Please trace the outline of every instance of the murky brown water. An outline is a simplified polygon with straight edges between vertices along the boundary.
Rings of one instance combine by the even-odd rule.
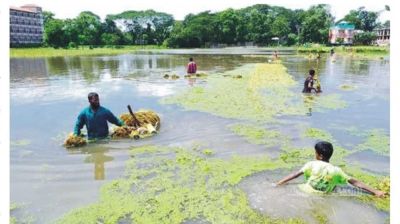
[[[24,204],[23,210],[16,214],[20,218],[33,219],[35,223],[50,223],[71,209],[97,201],[100,186],[107,181],[123,176],[125,162],[128,158],[128,149],[138,145],[151,144],[187,146],[201,145],[213,148],[221,159],[236,154],[251,155],[266,154],[262,146],[251,144],[231,132],[226,126],[237,121],[213,116],[205,113],[185,111],[174,105],[161,105],[159,99],[169,96],[193,85],[207,85],[203,79],[192,82],[182,78],[174,81],[162,79],[165,73],[185,74],[185,66],[191,51],[163,51],[158,53],[140,53],[115,56],[23,59],[10,59],[11,101],[11,201]],[[325,93],[339,93],[350,106],[342,110],[325,113],[314,113],[288,122],[322,128],[331,132],[337,140],[350,147],[359,143],[359,139],[350,137],[337,127],[352,126],[362,129],[380,128],[389,132],[389,60],[358,60],[347,57],[337,57],[335,62],[324,56],[321,61],[309,60],[303,57],[287,56],[282,59],[289,72],[299,83],[297,91],[301,92],[304,77],[310,67],[317,67]],[[97,91],[100,95],[101,104],[110,109],[117,115],[126,112],[126,105],[131,104],[134,109],[145,108],[155,110],[161,115],[162,127],[159,135],[139,141],[122,140],[90,145],[79,151],[68,151],[60,145],[66,134],[72,131],[76,117],[80,110],[87,105],[87,94],[91,91]],[[194,57],[200,70],[209,73],[226,71],[248,63],[265,62],[268,58],[253,56],[230,55],[226,52],[216,55],[211,52],[199,52]],[[266,200],[272,195],[271,190],[264,188],[269,182],[257,176],[245,180],[241,185],[247,193],[253,207],[273,216],[286,216],[282,211],[285,205],[276,200]],[[357,164],[361,161],[369,171],[385,174],[389,174],[389,161],[387,156],[377,156],[372,152],[367,151],[350,156],[347,162]],[[353,218],[367,214],[379,223],[388,216],[370,207],[352,202],[339,200],[330,202],[333,207],[354,208]],[[343,83],[356,86],[356,91],[343,91],[338,88]],[[331,221],[336,222],[348,216],[342,208]],[[287,216],[301,215],[305,210],[296,209]],[[291,134],[291,127],[279,127],[286,133]],[[270,151],[270,156],[276,156],[278,152]],[[296,204],[298,199],[286,198]]]

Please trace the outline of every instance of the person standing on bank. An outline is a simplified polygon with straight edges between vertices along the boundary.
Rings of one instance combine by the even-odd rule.
[[[99,98],[98,93],[92,92],[88,94],[88,99],[90,106],[82,110],[78,116],[74,129],[74,135],[79,136],[84,125],[86,125],[88,135],[88,139],[92,140],[106,138],[109,131],[107,121],[118,126],[124,125],[124,122],[120,120],[116,117],[114,115],[111,111],[104,107],[100,106]]]
[[[196,74],[197,70],[197,66],[195,62],[194,62],[192,57],[190,57],[189,60],[189,62],[187,66],[187,72],[189,75],[193,75]]]

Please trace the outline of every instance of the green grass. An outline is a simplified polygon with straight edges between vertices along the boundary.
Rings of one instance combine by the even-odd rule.
[[[82,46],[76,49],[75,48],[69,49],[65,49],[61,48],[57,49],[48,47],[46,48],[43,47],[39,48],[10,48],[10,58],[25,58],[48,57],[71,56],[82,56],[105,55],[112,55],[128,53],[133,52],[138,50],[155,49],[163,49],[166,47],[153,45],[149,45],[141,46],[135,45],[133,46],[107,47],[92,48],[91,50],[89,46]]]
[[[390,52],[389,47],[367,46],[336,46],[338,47],[334,47],[333,46],[335,53],[342,54],[348,54],[358,56],[381,56],[388,55]],[[312,45],[314,46],[306,47],[298,47],[297,50],[298,53],[329,53],[332,48],[332,46],[317,45]]]

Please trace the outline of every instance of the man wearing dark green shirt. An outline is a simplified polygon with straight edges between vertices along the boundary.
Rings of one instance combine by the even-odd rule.
[[[75,135],[79,136],[84,125],[86,125],[88,135],[88,139],[99,139],[104,138],[108,136],[108,126],[107,121],[118,126],[124,125],[123,121],[122,121],[115,117],[111,111],[101,106],[100,107],[99,97],[97,93],[91,92],[88,96],[88,101],[89,99],[90,106],[82,110],[79,115],[76,122],[74,130]]]

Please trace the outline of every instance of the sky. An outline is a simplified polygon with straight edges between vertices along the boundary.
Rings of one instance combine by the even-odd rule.
[[[378,11],[384,9],[385,4],[391,6],[391,0],[338,0],[334,1],[312,0],[227,0],[223,1],[213,0],[198,0],[194,1],[184,0],[169,0],[165,1],[155,0],[116,0],[112,1],[108,0],[99,0],[95,1],[91,0],[52,0],[9,0],[9,6],[20,6],[26,4],[35,4],[42,7],[45,10],[55,13],[55,17],[60,19],[73,18],[83,11],[91,11],[104,19],[107,14],[117,14],[127,10],[133,10],[137,11],[151,9],[156,11],[168,13],[173,15],[175,20],[183,20],[185,16],[190,13],[197,13],[208,10],[214,12],[221,11],[228,8],[238,9],[257,4],[267,4],[277,6],[281,6],[292,9],[307,9],[312,5],[323,3],[331,5],[331,13],[338,20],[344,17],[350,10],[359,8],[361,6],[365,6],[367,10],[374,11]],[[382,12],[379,20],[383,22],[390,19],[390,12]]]

